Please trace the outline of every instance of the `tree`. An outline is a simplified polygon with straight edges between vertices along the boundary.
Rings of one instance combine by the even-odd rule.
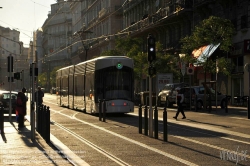
[[[48,83],[48,73],[46,72],[42,72],[44,73],[40,73],[38,76],[38,79],[39,83],[38,81],[39,86],[43,87],[47,87],[46,86]],[[61,68],[63,67],[59,66],[58,67],[54,67],[52,71],[49,73],[50,77],[50,85],[54,87],[56,86],[56,71]],[[51,89],[47,89],[45,90],[49,92],[50,90]]]
[[[206,52],[206,53],[202,55],[201,54],[202,58],[195,58],[191,56],[193,51],[193,50],[198,49],[201,47],[209,45],[215,46],[219,45],[220,50],[224,51],[225,52],[229,52],[230,48],[232,44],[232,38],[234,34],[234,29],[233,25],[230,20],[225,19],[218,17],[212,16],[207,19],[203,20],[200,24],[196,26],[192,34],[191,35],[186,37],[181,40],[182,46],[181,50],[183,51],[181,52],[187,55],[191,55],[185,57],[187,62],[196,63],[201,66],[203,66],[204,71],[205,75],[205,80],[204,80],[206,83],[206,72],[215,73],[216,71],[216,62],[208,56],[210,53],[211,49]],[[220,69],[219,71],[223,73],[224,74],[229,75],[231,70],[230,67],[230,62],[224,57],[218,57],[217,60],[218,65]],[[205,90],[205,94],[206,94],[206,88]],[[206,95],[203,96],[205,96],[206,99]]]

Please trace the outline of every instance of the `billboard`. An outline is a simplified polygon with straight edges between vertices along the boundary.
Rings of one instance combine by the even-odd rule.
[[[156,82],[157,80],[156,87],[157,85],[156,89],[158,90],[159,93],[164,86],[165,85],[171,83],[173,83],[173,73],[158,73],[156,78],[157,78]]]

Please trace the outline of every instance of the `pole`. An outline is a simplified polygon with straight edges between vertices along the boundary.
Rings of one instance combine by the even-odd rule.
[[[142,131],[142,106],[143,105],[139,104],[139,132],[141,135]]]
[[[35,89],[34,84],[35,68],[35,63],[32,63],[32,100],[31,104],[32,104],[31,108],[32,108],[30,113],[31,115],[31,139],[33,139],[34,141],[35,137],[35,116],[34,101],[34,87]]]
[[[12,101],[11,97],[12,83],[12,79],[13,65],[13,56],[10,54],[8,57],[8,63],[9,67],[8,65],[9,69],[8,67],[9,73],[9,95],[10,93],[9,102],[9,120],[11,123],[12,119]]]
[[[248,85],[249,89],[248,102],[248,119],[250,119],[250,66],[248,63],[248,67],[249,79],[249,87]]]
[[[149,136],[152,137],[153,137],[153,118],[152,103],[152,79],[149,75]]]
[[[86,98],[85,94],[86,96],[85,90],[86,92],[86,77],[87,63],[85,63],[85,69],[84,76],[84,89],[83,94],[84,92],[83,96],[84,94],[84,112],[86,112]],[[86,47],[85,50],[85,54],[86,52],[85,57],[85,62],[87,61],[87,53],[88,49]],[[103,110],[104,112],[104,109]]]
[[[191,89],[192,91],[191,86],[191,75],[189,76],[189,80],[190,92],[190,102],[189,100],[190,104],[190,112],[191,110]]]

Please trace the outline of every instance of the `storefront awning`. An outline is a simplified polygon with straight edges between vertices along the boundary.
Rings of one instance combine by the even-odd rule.
[[[212,44],[201,47],[199,49],[195,49],[192,53],[193,57],[197,58],[197,61],[200,62],[204,62],[206,58],[209,58],[219,46],[220,44],[220,43],[216,45]]]

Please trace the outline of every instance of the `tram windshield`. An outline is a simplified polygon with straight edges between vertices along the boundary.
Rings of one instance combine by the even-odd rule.
[[[96,87],[95,85],[98,98],[96,99],[102,99],[109,100],[118,99],[133,100],[133,71],[132,69],[127,67],[123,67],[122,69],[117,69],[113,67],[108,68],[97,71],[96,72],[96,81],[95,79]]]

